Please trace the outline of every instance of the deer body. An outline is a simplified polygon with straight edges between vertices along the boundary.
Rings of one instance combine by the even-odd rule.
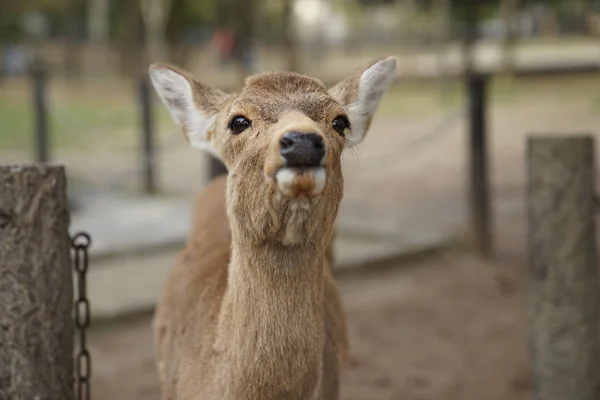
[[[292,73],[270,73],[249,78],[241,94],[228,95],[196,81],[188,75],[169,66],[157,65],[151,67],[151,77],[159,95],[193,146],[211,151],[223,160],[229,171],[228,177],[214,180],[198,199],[187,244],[170,273],[156,310],[154,329],[159,374],[164,398],[174,400],[325,400],[337,399],[339,395],[339,370],[347,355],[345,317],[331,271],[331,246],[334,224],[343,190],[340,157],[349,135],[356,143],[363,137],[381,97],[393,79],[395,60],[383,59],[356,73],[328,91],[318,80]]]
[[[332,383],[327,387],[322,387],[324,398],[333,399],[337,391],[337,372],[338,359],[344,360],[347,347],[343,312],[330,271],[329,259],[315,260],[324,264],[312,266],[314,285],[305,281],[304,288],[296,286],[294,273],[307,273],[306,269],[299,268],[286,276],[278,276],[276,268],[266,269],[265,274],[244,273],[244,268],[235,271],[229,284],[233,286],[237,279],[242,279],[249,290],[245,293],[227,292],[229,272],[231,235],[225,209],[225,178],[219,178],[212,183],[198,200],[196,210],[213,210],[209,213],[197,212],[192,225],[198,229],[193,231],[185,248],[171,272],[157,310],[154,326],[161,381],[172,399],[193,398],[196,393],[212,392],[201,399],[290,398],[292,391],[314,391],[324,383]],[[273,397],[268,397],[256,392],[267,388],[272,382],[285,383],[281,392],[273,392]],[[220,380],[231,393],[222,393],[210,384]],[[290,301],[290,290],[306,289],[306,293],[298,293],[299,297]],[[177,397],[175,391],[176,386],[189,388],[190,394],[182,393]],[[185,350],[175,350],[180,342],[193,344]],[[260,268],[260,260],[252,260],[247,268]],[[312,306],[309,313],[301,306],[305,300]],[[322,373],[329,376],[321,382],[313,382]],[[265,319],[257,318],[257,313],[270,308],[272,312],[261,314]],[[271,346],[275,338],[282,344],[279,348]],[[309,393],[303,399],[322,398]],[[303,327],[314,327],[312,334]],[[201,227],[212,226],[210,233]],[[298,374],[296,383],[291,377]],[[236,365],[240,370],[228,369]],[[294,348],[293,354],[285,349]],[[301,255],[298,262],[307,257]]]

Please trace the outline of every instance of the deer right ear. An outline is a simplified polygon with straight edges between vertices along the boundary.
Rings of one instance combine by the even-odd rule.
[[[219,109],[226,97],[224,93],[211,86],[200,83],[186,73],[164,64],[152,64],[149,69],[149,74],[154,87],[159,97],[168,110],[172,118],[181,128],[186,138],[192,147],[210,152],[215,155],[215,150],[210,141],[216,126],[216,120]]]
[[[369,129],[372,120],[378,108],[382,98],[396,77],[396,60],[392,56],[377,60],[367,67],[359,69],[351,75],[332,87],[329,91],[330,95],[344,107],[347,113],[351,127],[350,131],[347,135],[348,139],[357,144],[363,140]]]

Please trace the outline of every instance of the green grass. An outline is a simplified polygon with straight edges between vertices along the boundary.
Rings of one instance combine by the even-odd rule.
[[[599,94],[595,96],[592,100],[592,103],[591,108],[593,112],[600,113],[600,92]]]
[[[64,148],[86,149],[100,147],[138,146],[140,128],[140,111],[133,97],[118,93],[114,96],[107,94],[99,87],[82,90],[77,88],[60,87],[49,88],[48,105],[48,126],[50,139],[52,146]],[[18,150],[31,148],[34,138],[35,116],[32,102],[26,95],[27,87],[12,87],[5,93],[0,90],[0,149],[13,149]],[[171,122],[163,106],[157,103],[154,107],[158,131],[165,131]]]
[[[0,148],[23,148],[30,147],[32,142],[33,128],[33,120],[29,111],[22,102],[11,102],[6,99],[0,99]]]
[[[50,136],[53,146],[68,147],[88,147],[102,141],[113,141],[122,139],[122,134],[126,131],[135,131],[135,115],[126,107],[120,107],[108,104],[79,104],[74,102],[50,108],[48,126]],[[31,145],[34,133],[34,115],[32,107],[26,103],[10,103],[6,105],[3,101],[0,105],[0,148],[23,148]]]

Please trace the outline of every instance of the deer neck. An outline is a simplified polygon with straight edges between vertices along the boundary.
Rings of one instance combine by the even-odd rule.
[[[233,229],[232,259],[229,268],[228,285],[224,298],[219,321],[216,351],[223,357],[220,361],[233,392],[239,383],[241,391],[246,394],[256,391],[257,398],[281,398],[292,393],[302,393],[306,399],[318,384],[321,369],[324,340],[324,250],[320,244],[306,244],[295,246],[284,246],[274,242],[246,243],[237,229]],[[267,396],[267,390],[276,391]]]

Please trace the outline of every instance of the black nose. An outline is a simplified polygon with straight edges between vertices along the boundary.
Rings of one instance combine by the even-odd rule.
[[[321,136],[314,133],[309,133],[287,132],[280,140],[280,154],[285,159],[287,167],[314,167],[319,166],[325,154],[325,146]]]

